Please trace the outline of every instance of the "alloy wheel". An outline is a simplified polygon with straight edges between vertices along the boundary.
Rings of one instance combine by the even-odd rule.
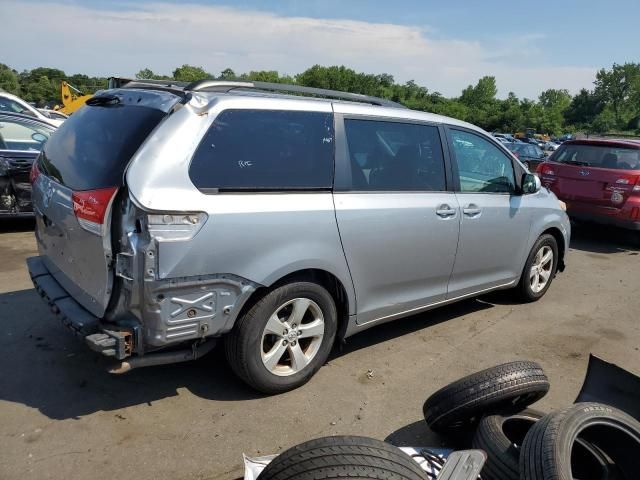
[[[321,346],[325,331],[325,325],[323,313],[318,304],[307,298],[296,298],[286,302],[277,308],[269,318],[263,332],[260,346],[261,350],[261,358],[266,369],[273,374],[280,376],[289,376],[297,373],[304,369],[315,357]]]
[[[546,287],[549,282],[553,268],[554,253],[551,247],[546,245],[539,249],[535,256],[533,264],[531,267],[529,277],[531,290],[535,293],[540,293]]]

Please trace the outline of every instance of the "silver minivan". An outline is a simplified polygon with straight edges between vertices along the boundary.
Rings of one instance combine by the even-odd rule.
[[[138,81],[98,93],[58,129],[45,146],[31,173],[39,255],[27,260],[35,287],[57,316],[93,349],[116,360],[112,372],[120,373],[137,367],[197,359],[222,339],[231,368],[250,386],[267,393],[282,392],[303,385],[325,363],[334,343],[373,326],[493,290],[510,288],[524,301],[535,301],[546,293],[557,271],[562,271],[571,228],[561,203],[494,138],[479,128],[454,119],[408,109],[387,100],[348,93],[257,82],[205,81],[184,85]]]

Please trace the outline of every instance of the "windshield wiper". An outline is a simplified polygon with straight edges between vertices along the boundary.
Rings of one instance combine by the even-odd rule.
[[[92,106],[97,106],[114,105],[120,103],[120,98],[114,95],[102,95],[98,96],[95,96],[87,100],[85,104]]]
[[[565,163],[578,166],[587,166],[591,165],[587,162],[584,162],[572,160],[569,160],[562,163]]]

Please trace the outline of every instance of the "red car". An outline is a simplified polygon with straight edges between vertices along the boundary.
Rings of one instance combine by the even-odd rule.
[[[559,199],[566,203],[569,216],[576,219],[614,225],[633,230],[640,230],[640,140],[593,139],[568,141],[562,144],[547,161],[538,166],[537,171],[543,184],[553,191]]]

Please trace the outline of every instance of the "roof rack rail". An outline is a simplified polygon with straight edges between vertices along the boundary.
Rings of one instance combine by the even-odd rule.
[[[134,79],[122,77],[108,77],[108,89],[117,88],[132,88],[153,87],[152,86],[179,89],[183,89],[190,83],[188,82],[176,81],[168,79],[167,80],[153,79]]]
[[[189,93],[184,88],[188,82],[178,82],[171,80],[161,80],[145,79],[135,80],[117,77],[110,77],[108,80],[108,89],[122,88],[123,89],[135,89],[158,90],[172,93],[185,99],[189,97]]]
[[[267,91],[297,93],[367,103],[374,105],[396,108],[407,108],[396,102],[382,98],[355,93],[295,85],[266,82],[254,81],[244,82],[240,81],[212,80],[200,80],[186,85],[184,89],[190,91],[217,91],[228,92],[235,89],[251,89]]]

